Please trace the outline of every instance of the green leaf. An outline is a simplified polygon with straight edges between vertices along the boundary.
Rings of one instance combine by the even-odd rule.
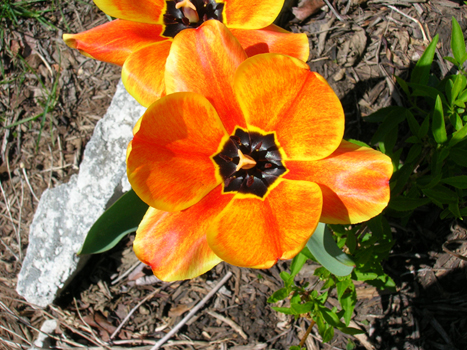
[[[410,82],[415,83],[426,85],[429,80],[430,71],[439,37],[439,35],[437,34],[427,48],[421,57],[418,61],[412,72]]]
[[[357,299],[355,290],[353,290],[349,293],[346,293],[339,301],[344,311],[344,315],[343,315],[346,327],[347,326],[348,326],[352,317],[354,309],[356,305]]]
[[[295,277],[300,271],[307,260],[308,259],[305,254],[300,252],[300,253],[295,256],[292,260],[291,267],[291,277]]]
[[[329,309],[325,307],[319,306],[319,309],[325,321],[330,325],[334,327],[341,327],[345,326],[340,320],[339,318],[334,311],[330,310]]]
[[[91,228],[87,235],[83,245],[78,253],[79,255],[84,254],[94,254],[104,252],[112,248],[127,234],[136,230],[149,206],[140,199],[133,190],[130,190],[119,199],[108,209],[101,215]]]
[[[446,178],[441,180],[441,182],[445,183],[459,189],[467,189],[467,175],[459,175],[461,176],[457,176]]]
[[[404,91],[408,98],[409,96],[410,98],[410,92],[407,84],[406,81],[401,78],[397,76],[395,76],[397,82],[401,87],[403,91]]]
[[[406,162],[409,163],[415,161],[417,158],[421,153],[422,149],[422,145],[420,144],[414,144],[410,149],[406,159]]]
[[[398,108],[394,108],[390,110],[389,114],[387,114],[384,120],[379,127],[373,136],[371,140],[371,144],[375,144],[379,142],[384,140],[385,136],[391,132],[392,132],[395,127],[407,118],[408,111],[404,108],[400,107]]]
[[[314,304],[311,302],[307,302],[309,303],[301,304],[291,304],[291,308],[298,314],[306,314],[310,312],[313,308]]]
[[[370,115],[366,117],[364,117],[364,121],[369,122],[376,123],[380,123],[387,118],[392,114],[399,114],[406,110],[405,108],[397,106],[391,106],[383,108],[382,108],[378,110]]]
[[[429,199],[425,198],[410,198],[401,196],[397,196],[399,197],[392,198],[389,203],[388,207],[391,209],[398,211],[412,211],[417,208],[421,206],[425,205],[431,202]]]
[[[278,312],[279,312],[290,315],[298,315],[295,311],[289,308],[283,307],[274,307],[273,305],[272,309]]]
[[[353,232],[348,232],[347,236],[346,245],[348,248],[350,253],[353,254],[355,251],[357,245],[355,233]]]
[[[418,138],[421,139],[422,139],[427,135],[429,127],[429,122],[430,118],[428,117],[426,117],[422,123],[420,129],[419,128]]]
[[[410,111],[407,111],[406,115],[410,130],[413,135],[417,136],[419,132],[420,126],[419,124],[413,115]]]
[[[448,147],[452,147],[458,143],[458,142],[463,141],[467,134],[467,124],[453,134],[451,139],[448,145],[450,146]]]
[[[455,129],[457,131],[461,129],[464,125],[463,126],[462,120],[459,115],[455,112],[451,114],[449,118],[451,123]]]
[[[323,334],[321,334],[323,339],[324,344],[325,343],[329,342],[333,339],[334,335],[334,328],[332,327],[327,327]]]
[[[353,335],[359,334],[363,334],[365,332],[361,330],[356,328],[346,327],[341,327],[337,329],[341,330],[340,331],[346,334]]]
[[[330,231],[324,223],[319,223],[315,231],[307,243],[307,247],[320,264],[337,276],[345,276],[351,273],[355,264],[350,258],[350,257],[341,251],[333,239]]]
[[[440,96],[438,94],[436,101],[433,113],[432,131],[436,142],[439,144],[441,144],[447,141],[447,136],[444,117],[443,107]]]
[[[467,90],[463,90],[465,91],[462,91],[458,97],[458,99],[457,100],[465,103],[466,101],[467,103]]]
[[[377,278],[378,278],[378,274],[373,272],[362,272],[357,269],[355,269],[354,272],[357,280],[360,281],[364,281],[373,280]]]
[[[352,288],[350,287],[353,286],[353,282],[349,279],[345,279],[336,283],[336,288],[337,292],[338,300],[340,300],[348,288]]]
[[[411,136],[404,141],[407,143],[419,143],[420,141],[420,140],[417,135],[413,135]]]
[[[453,57],[445,56],[447,57],[442,57],[446,60],[450,62],[456,66],[458,66],[459,65],[457,61],[457,59],[456,61]]]
[[[348,139],[347,141],[354,144],[362,147],[366,147],[371,148],[370,146],[363,142],[358,140],[352,139]]]
[[[467,167],[467,150],[455,148],[454,148],[450,150],[450,152],[449,159],[456,163],[457,164],[462,167]]]
[[[443,186],[439,185],[431,189],[424,189],[421,191],[435,203],[435,204],[440,203],[444,204],[455,203],[457,200],[457,194],[454,192]]]
[[[293,278],[288,272],[284,271],[283,270],[280,274],[281,279],[282,279],[286,286],[286,287],[290,286],[293,282]]]
[[[451,92],[451,97],[450,101],[452,105],[459,95],[460,92],[463,91],[467,83],[466,78],[463,74],[459,74],[454,77],[454,83]]]
[[[412,83],[408,85],[413,88],[414,92],[413,90],[412,96],[419,96],[428,97],[434,100],[435,100],[437,95],[441,94],[441,91],[433,87],[427,85],[421,84],[412,84]]]
[[[322,316],[318,316],[316,320],[316,323],[318,327],[318,330],[319,334],[323,335],[326,329],[326,325]]]
[[[289,290],[286,288],[280,288],[280,289],[276,291],[268,298],[267,302],[270,303],[274,303],[278,301],[283,300],[288,297],[289,293]]]
[[[455,203],[449,203],[448,207],[450,212],[457,218],[462,219],[462,216],[460,212],[459,205],[458,201]]]
[[[452,20],[452,24],[451,45],[451,49],[453,53],[454,57],[461,66],[463,62],[462,60],[466,52],[466,48],[462,30],[459,24],[453,15]]]

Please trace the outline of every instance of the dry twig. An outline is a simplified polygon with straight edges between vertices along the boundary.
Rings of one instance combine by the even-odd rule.
[[[223,286],[232,275],[232,272],[229,271],[215,287],[186,315],[175,327],[160,340],[159,340],[151,350],[156,350],[160,348],[169,339],[204,305],[219,289]]]
[[[247,335],[245,334],[240,326],[232,320],[217,313],[213,311],[208,311],[210,310],[206,311],[208,314],[223,322],[228,324],[231,327],[238,333],[239,333],[242,338],[246,340],[248,339]]]

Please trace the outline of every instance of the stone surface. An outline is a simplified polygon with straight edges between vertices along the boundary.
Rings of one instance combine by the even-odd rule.
[[[118,192],[123,192],[130,188],[126,175],[125,156],[127,145],[131,138],[133,125],[146,109],[139,105],[126,91],[120,82],[111,104],[104,118],[98,122],[91,139],[87,144],[78,174],[71,177],[70,182],[45,191],[42,196],[31,225],[28,250],[21,270],[18,276],[17,290],[27,301],[40,307],[44,307],[53,302],[58,293],[69,281],[76,270],[81,258],[76,255],[82,244],[88,231],[97,218],[103,213],[110,199]]]
[[[58,325],[58,324],[57,320],[53,319],[49,319],[51,320],[45,320],[40,329],[42,333],[39,333],[37,338],[34,342],[32,348],[31,346],[30,350],[37,350],[50,349],[50,336],[49,338],[47,334],[53,334],[56,329]]]

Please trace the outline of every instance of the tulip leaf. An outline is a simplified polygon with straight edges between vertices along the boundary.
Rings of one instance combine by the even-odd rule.
[[[467,124],[465,125],[454,133],[449,143],[449,147],[451,147],[457,144],[458,142],[463,141],[467,134]]]
[[[447,134],[446,132],[444,116],[442,103],[439,94],[436,99],[435,107],[433,113],[432,131],[436,142],[439,144],[441,144],[447,141]]]
[[[412,211],[419,207],[427,204],[431,202],[430,199],[426,198],[412,198],[401,196],[393,198],[392,198],[389,203],[389,208],[398,211]]]
[[[411,83],[426,85],[428,84],[431,66],[433,61],[437,43],[438,43],[439,35],[437,34],[429,45],[416,64],[412,72],[410,80]]]
[[[132,189],[121,197],[108,209],[103,213],[90,229],[86,237],[85,241],[78,254],[94,254],[104,252],[112,248],[127,234],[136,231],[137,228],[149,206],[139,198]]]
[[[446,178],[441,180],[441,182],[445,183],[459,189],[467,189],[467,175],[459,175],[461,176],[457,176]]]
[[[466,47],[463,35],[462,29],[457,21],[453,15],[452,20],[452,26],[451,45],[451,49],[456,60],[459,66],[463,64],[465,60],[464,58],[466,51]]]
[[[346,276],[351,273],[355,265],[351,258],[340,249],[332,238],[332,234],[327,225],[323,223],[319,223],[315,231],[307,243],[307,247],[320,264],[336,276]]]

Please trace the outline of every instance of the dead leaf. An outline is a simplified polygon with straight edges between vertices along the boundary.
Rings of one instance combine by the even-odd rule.
[[[322,0],[301,0],[298,5],[298,7],[294,7],[293,6],[292,11],[296,18],[302,21],[309,17],[310,16],[318,12],[320,8],[324,6],[325,4],[326,3]]]
[[[169,314],[170,317],[175,317],[180,316],[184,313],[190,309],[187,305],[183,304],[179,304],[179,305],[170,309]]]
[[[16,56],[22,50],[22,46],[19,41],[15,40],[11,40],[10,45],[10,49],[12,53]]]

